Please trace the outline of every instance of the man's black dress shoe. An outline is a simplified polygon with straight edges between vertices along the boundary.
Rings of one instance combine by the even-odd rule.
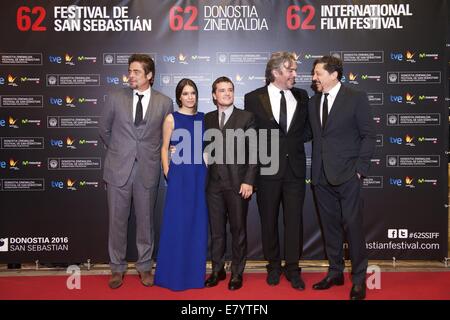
[[[328,289],[334,285],[339,286],[343,285],[344,283],[344,277],[342,273],[340,276],[337,276],[331,277],[327,275],[324,279],[317,283],[313,285],[313,289],[318,290],[324,290]]]
[[[241,289],[243,280],[242,275],[232,275],[232,276],[229,282],[228,287],[229,290],[236,290]]]
[[[138,271],[138,272],[142,285],[149,287],[153,286],[154,281],[154,277],[151,272],[151,270],[149,271],[144,271],[142,272]]]
[[[364,284],[354,284],[352,287],[350,294],[350,299],[353,300],[364,300],[366,296],[366,285]]]
[[[108,284],[111,289],[116,289],[120,287],[123,283],[124,272],[113,272]]]
[[[300,275],[298,271],[290,271],[292,272],[286,271],[285,275],[287,280],[290,282],[292,287],[299,290],[304,290],[305,288],[305,284]]]
[[[274,269],[268,270],[266,281],[268,285],[273,286],[278,285],[280,281],[281,271],[281,269],[276,268]]]
[[[222,268],[220,271],[216,272],[212,272],[211,274],[205,282],[205,286],[208,287],[212,287],[216,286],[219,282],[220,281],[225,279],[226,277],[226,273],[224,269]]]

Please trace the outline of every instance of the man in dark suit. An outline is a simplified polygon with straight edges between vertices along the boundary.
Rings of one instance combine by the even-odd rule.
[[[133,201],[136,224],[136,242],[138,254],[136,265],[142,284],[149,287],[153,284],[152,265],[152,255],[154,243],[154,236],[152,223],[161,169],[160,158],[160,152],[162,137],[162,125],[166,115],[173,111],[173,104],[171,99],[157,91],[152,89],[150,84],[155,72],[154,62],[149,56],[141,54],[133,54],[129,59],[129,88],[125,88],[111,94],[103,109],[100,122],[100,135],[106,147],[106,155],[104,163],[104,173],[103,177],[106,183],[109,213],[109,239],[108,244],[112,276],[109,282],[109,286],[114,289],[122,285],[123,277],[127,267],[126,257],[128,220],[130,213],[131,201]]]
[[[375,134],[369,105],[366,93],[351,89],[341,84],[343,69],[341,60],[331,56],[325,56],[315,61],[313,72],[313,81],[317,89],[318,93],[312,97],[309,103],[309,118],[313,136],[312,179],[323,230],[326,250],[329,262],[329,268],[327,276],[321,281],[313,285],[314,289],[321,290],[327,289],[334,285],[343,285],[344,257],[343,251],[344,231],[346,231],[352,265],[352,279],[353,285],[350,295],[351,299],[365,299],[365,279],[368,262],[363,226],[360,193],[362,177],[367,175],[375,146]]]
[[[278,228],[279,204],[283,205],[285,274],[294,289],[304,290],[305,285],[301,277],[301,271],[299,264],[303,246],[303,234],[302,219],[305,190],[305,177],[306,165],[304,148],[305,128],[308,124],[307,117],[308,96],[305,90],[294,88],[297,67],[296,58],[293,54],[286,52],[275,52],[271,57],[267,64],[265,73],[267,85],[245,95],[245,110],[250,111],[255,115],[259,141],[258,147],[260,170],[256,186],[257,200],[262,226],[262,240],[264,256],[268,261],[266,282],[273,286],[279,283],[282,272],[281,261],[283,257],[280,251]],[[267,171],[269,165],[274,163],[264,164],[260,155],[265,152],[277,161],[278,167],[274,172]],[[263,146],[267,146],[267,150],[262,150]],[[271,142],[274,137],[276,142]]]
[[[215,133],[219,141],[214,141],[205,148],[208,159],[207,197],[211,235],[211,249],[212,273],[206,281],[204,286],[209,287],[216,286],[220,280],[224,280],[226,276],[224,268],[224,259],[226,244],[226,231],[227,217],[229,221],[232,240],[232,251],[231,276],[228,286],[229,290],[236,290],[242,287],[243,277],[242,277],[246,262],[247,248],[246,224],[248,204],[252,194],[254,182],[257,170],[256,151],[256,141],[255,120],[251,113],[238,109],[234,105],[234,85],[228,77],[220,77],[212,84],[212,97],[218,109],[205,115],[205,128],[208,133]],[[213,146],[213,142],[216,148],[208,148]],[[250,161],[253,155],[254,161]]]

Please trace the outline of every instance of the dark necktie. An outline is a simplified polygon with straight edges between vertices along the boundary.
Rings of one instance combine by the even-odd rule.
[[[143,119],[143,112],[142,99],[144,96],[137,93],[136,94],[138,97],[138,102],[136,106],[136,111],[134,123],[137,127],[141,122]]]
[[[222,112],[221,115],[220,123],[219,125],[220,129],[224,129],[223,128],[225,124],[225,112]]]
[[[325,126],[327,121],[329,111],[328,110],[328,101],[327,96],[328,98],[329,93],[324,93],[324,99],[322,107],[322,129],[326,127]]]
[[[282,130],[286,133],[287,133],[287,107],[284,91],[280,91],[281,96],[280,103],[280,111],[279,124]]]

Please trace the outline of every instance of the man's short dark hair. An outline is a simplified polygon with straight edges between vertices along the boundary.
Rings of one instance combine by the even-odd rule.
[[[234,91],[234,84],[231,79],[225,76],[221,76],[214,81],[212,85],[212,93],[215,93],[218,84],[224,82],[231,83]],[[216,101],[213,97],[213,101],[215,105],[216,103]]]
[[[155,66],[154,62],[152,58],[146,54],[133,54],[129,57],[128,61],[128,65],[129,65],[134,62],[138,62],[142,63],[143,68],[146,75],[150,72],[152,72],[152,79],[154,78],[155,74]]]
[[[330,74],[336,71],[338,75],[337,76],[339,82],[342,78],[343,72],[343,65],[342,60],[336,57],[332,56],[324,56],[315,60],[313,66],[313,71],[317,64],[323,64],[323,68]]]

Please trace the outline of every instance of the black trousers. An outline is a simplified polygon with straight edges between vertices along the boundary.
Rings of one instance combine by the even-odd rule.
[[[352,268],[352,282],[355,284],[364,284],[366,275],[368,262],[363,226],[362,201],[360,195],[361,183],[356,174],[352,179],[340,185],[336,186],[330,185],[327,181],[323,169],[321,175],[319,182],[314,188],[323,229],[323,233],[325,240],[325,247],[329,262],[329,276],[335,276],[343,273],[345,267],[343,245],[345,231],[347,237]]]
[[[298,264],[303,250],[303,208],[305,192],[305,177],[299,178],[294,175],[288,164],[283,179],[272,180],[260,178],[257,191],[257,201],[261,220],[263,252],[265,258],[269,263],[268,269],[280,269],[282,257],[280,251],[280,245],[278,227],[278,220],[281,203],[283,210],[284,240],[284,256],[287,271],[295,271],[299,270]]]
[[[216,272],[224,267],[227,236],[226,230],[227,220],[229,221],[232,240],[232,257],[231,270],[233,275],[242,275],[245,269],[247,250],[247,215],[249,199],[243,199],[235,190],[223,188],[220,183],[210,182],[207,189],[207,201],[209,213],[209,218],[211,234],[211,249],[212,271]]]

